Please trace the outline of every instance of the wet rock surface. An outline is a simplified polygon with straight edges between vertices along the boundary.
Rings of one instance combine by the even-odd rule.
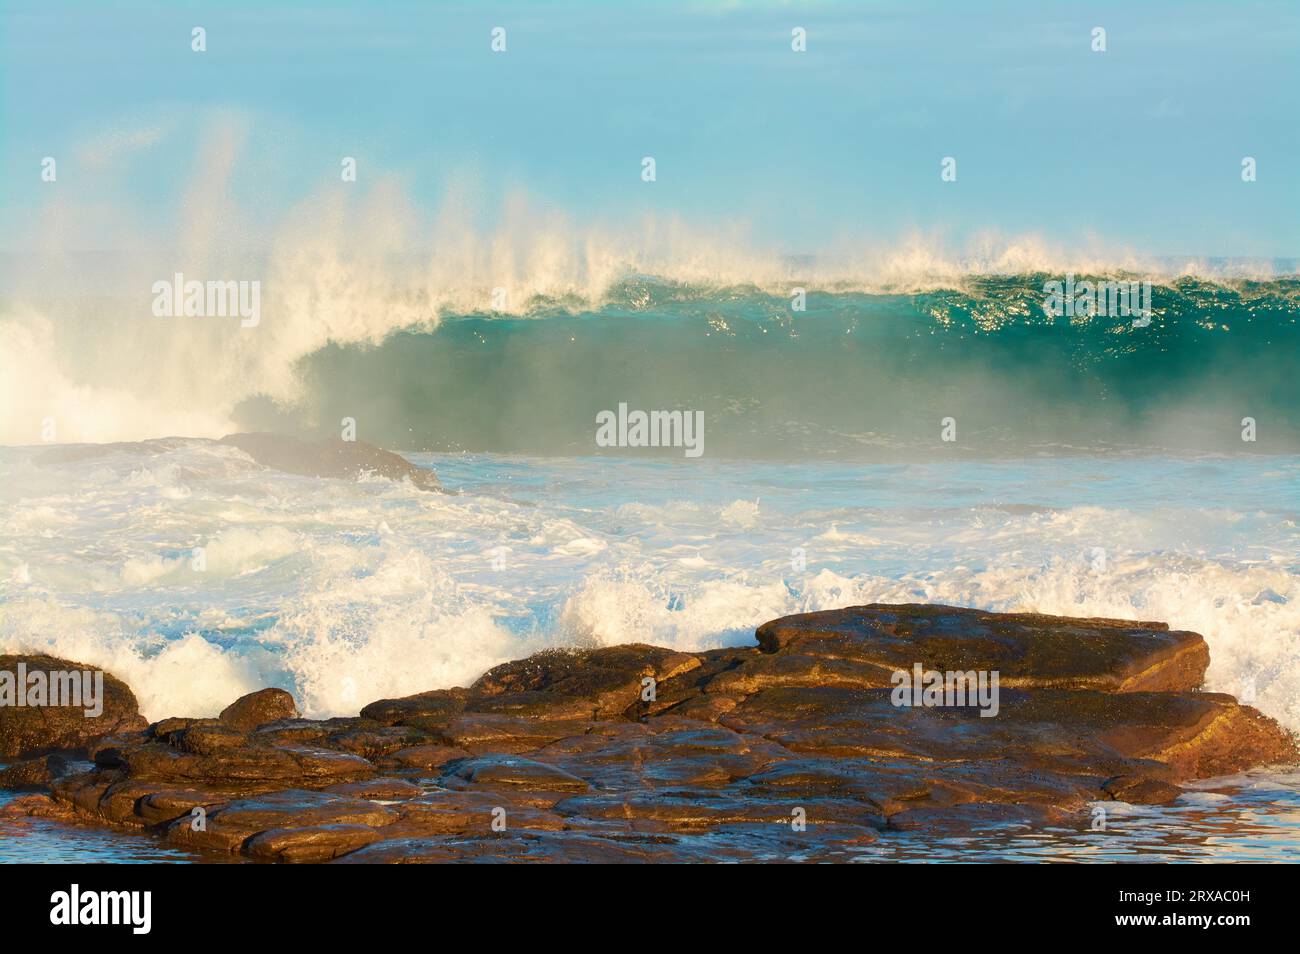
[[[236,730],[247,732],[267,723],[294,718],[297,714],[295,703],[291,695],[283,689],[268,688],[247,695],[237,700],[221,712],[218,717],[219,721]]]
[[[1202,637],[1192,632],[1170,632],[1166,624],[1095,618],[1081,619],[1029,614],[1002,614],[938,606],[866,606],[790,616],[764,624],[755,633],[762,649],[785,659],[800,655],[840,663],[856,685],[890,686],[889,673],[923,659],[927,668],[942,671],[999,670],[1002,686],[1095,689],[1116,692],[1194,690],[1200,686],[1209,663],[1209,651]]]
[[[898,831],[958,832],[1001,823],[1087,826],[1090,802],[1164,803],[1178,797],[1180,782],[1300,759],[1294,739],[1273,721],[1228,696],[1198,691],[1210,656],[1201,637],[1152,623],[991,613],[929,605],[874,605],[784,618],[758,628],[758,647],[683,653],[646,645],[545,652],[492,669],[471,686],[372,702],[355,718],[300,719],[288,693],[268,689],[240,699],[215,719],[170,718],[144,728],[125,696],[109,721],[71,737],[64,728],[43,739],[28,728],[10,735],[21,758],[0,771],[0,786],[38,792],[13,801],[3,814],[59,818],[152,831],[173,845],[264,861],[303,862],[845,860],[876,850]],[[1000,672],[997,714],[967,705],[899,705],[892,678],[919,665],[924,671]],[[79,749],[90,763],[48,752]]]
[[[139,715],[137,700],[128,686],[120,680],[91,666],[46,655],[0,655],[0,760],[62,750],[79,750],[105,735],[143,728],[146,721]],[[50,705],[56,693],[71,693],[73,675],[81,684],[76,693],[79,705]],[[102,682],[102,698],[92,703],[91,694],[97,695]],[[35,692],[39,685],[44,687],[39,702]],[[87,716],[88,709],[101,709],[97,715]]]

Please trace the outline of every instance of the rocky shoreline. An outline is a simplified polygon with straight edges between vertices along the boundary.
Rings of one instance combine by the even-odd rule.
[[[1295,739],[1274,721],[1227,695],[1199,692],[1210,657],[1203,637],[1158,623],[989,613],[940,605],[872,605],[782,618],[758,627],[758,646],[686,653],[645,645],[549,651],[491,669],[471,686],[372,702],[353,718],[301,719],[288,692],[269,688],[237,700],[216,718],[170,718],[147,725],[128,686],[106,674],[102,714],[90,719],[77,709],[0,707],[0,788],[26,791],[0,811],[0,830],[38,818],[148,832],[185,849],[285,862],[844,860],[903,831],[963,831],[996,822],[1087,827],[1091,802],[1166,803],[1180,795],[1179,782],[1300,761]],[[898,704],[896,673],[997,672],[997,705]],[[63,671],[89,667],[44,656],[0,656],[0,670]]]

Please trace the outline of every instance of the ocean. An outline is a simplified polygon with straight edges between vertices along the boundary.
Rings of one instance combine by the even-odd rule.
[[[108,669],[131,685],[147,718],[215,714],[241,694],[271,685],[290,690],[307,716],[353,715],[369,701],[469,683],[489,667],[547,647],[643,642],[689,650],[752,643],[756,625],[784,614],[870,602],[937,602],[995,610],[1156,620],[1204,634],[1212,654],[1206,689],[1232,693],[1300,732],[1300,386],[1294,373],[1300,282],[1290,279],[1171,278],[1155,285],[1150,326],[1105,317],[1051,318],[1041,311],[1045,274],[972,277],[953,289],[885,293],[834,288],[808,291],[806,313],[769,287],[707,288],[630,276],[595,304],[541,296],[510,315],[465,312],[363,341],[326,345],[294,358],[294,400],[275,404],[253,385],[221,412],[242,429],[287,429],[330,437],[349,418],[361,437],[435,470],[450,493],[438,495],[376,477],[351,482],[270,472],[234,448],[187,436],[50,463],[41,444],[0,447],[0,647],[42,651]],[[956,845],[911,834],[894,848],[900,858],[1300,858],[1300,779],[1292,769],[1196,784],[1179,805],[1112,818],[1108,843],[1091,831],[993,831]],[[703,412],[703,454],[693,459],[681,447],[601,448],[595,441],[597,415],[619,407]],[[162,849],[123,839],[104,850],[152,858]]]

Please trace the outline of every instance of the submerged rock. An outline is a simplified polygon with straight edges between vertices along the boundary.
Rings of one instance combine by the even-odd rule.
[[[787,617],[758,627],[758,647],[684,653],[642,644],[544,653],[494,668],[469,686],[371,702],[355,719],[299,720],[289,694],[267,689],[238,700],[217,719],[166,719],[144,730],[128,718],[85,746],[96,762],[89,772],[32,760],[13,766],[0,781],[48,790],[52,802],[25,801],[11,816],[72,812],[83,820],[152,830],[176,845],[277,861],[658,861],[852,858],[864,850],[886,856],[895,831],[955,834],[1002,823],[1086,827],[1088,803],[1109,800],[1148,804],[1177,799],[1180,782],[1300,759],[1294,739],[1271,719],[1225,695],[1198,692],[1209,657],[1203,638],[1155,623],[991,613],[932,605],[875,605]],[[997,670],[996,699],[898,694],[895,674],[929,671],[977,674]]]
[[[409,479],[416,488],[429,491],[441,491],[442,487],[433,471],[418,467],[397,454],[363,442],[337,439],[306,441],[287,436],[267,433],[238,433],[221,438],[220,443],[237,447],[258,463],[268,468],[305,476],[355,479],[368,473],[395,480]]]
[[[397,481],[409,479],[416,488],[428,491],[442,491],[442,487],[433,471],[418,467],[399,455],[364,442],[333,439],[310,441],[272,433],[237,433],[212,441],[201,438],[162,438],[131,442],[114,442],[95,444],[71,444],[52,447],[35,456],[34,462],[41,466],[53,466],[107,458],[118,454],[143,457],[159,455],[184,448],[188,444],[221,444],[236,447],[264,467],[302,476],[353,479],[372,474]]]

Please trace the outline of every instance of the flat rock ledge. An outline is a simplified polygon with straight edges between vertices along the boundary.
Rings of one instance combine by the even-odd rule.
[[[684,653],[647,645],[548,651],[492,669],[471,686],[372,702],[356,718],[300,719],[289,694],[271,688],[236,701],[217,718],[170,718],[145,727],[128,688],[108,676],[112,700],[99,720],[53,718],[45,735],[29,709],[0,708],[0,750],[13,761],[0,771],[0,787],[26,790],[0,813],[0,830],[38,818],[151,831],[174,845],[268,861],[301,862],[844,860],[879,851],[903,831],[943,834],[1001,823],[1087,827],[1091,802],[1161,803],[1179,796],[1179,782],[1300,760],[1295,739],[1277,723],[1229,696],[1199,691],[1210,656],[1203,638],[1159,623],[992,613],[944,606],[875,604],[781,618],[758,627],[756,647]],[[999,673],[998,705],[897,704],[895,674],[921,671]],[[66,660],[22,656],[27,667],[79,668]],[[20,657],[4,656],[0,668],[13,669]]]

